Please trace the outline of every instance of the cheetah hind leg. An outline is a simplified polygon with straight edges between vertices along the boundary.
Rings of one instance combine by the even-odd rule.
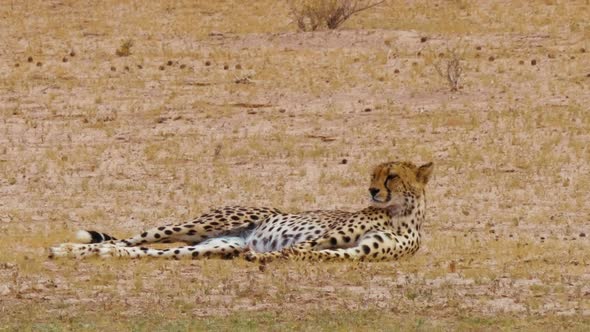
[[[139,247],[135,246],[129,247],[118,246],[113,244],[105,244],[99,248],[99,254],[101,258],[120,257],[125,258],[140,258],[145,257],[168,258],[176,259],[187,258],[195,259],[205,257],[205,258],[215,256],[223,258],[233,258],[246,250],[247,246],[245,239],[241,237],[232,237],[228,236],[209,239],[202,242],[196,245],[162,249],[156,249],[144,247]]]
[[[106,245],[113,245],[115,244],[97,243],[90,244],[70,243],[63,243],[56,246],[50,247],[48,256],[50,259],[63,257],[80,259],[99,255],[99,249]]]
[[[189,244],[197,244],[207,240],[223,236],[232,236],[250,232],[264,220],[271,216],[280,212],[274,209],[262,208],[240,207],[224,207],[204,214],[189,222],[155,227],[142,232],[131,237],[119,240],[129,247],[134,246],[139,246],[151,243],[162,243],[183,242]]]
[[[109,244],[122,246],[126,245],[115,238],[105,233],[93,231],[80,230],[76,234],[76,239],[79,243],[63,243],[49,248],[49,258],[56,258],[63,257],[76,258],[80,259],[95,256],[99,254],[99,249],[104,245]]]

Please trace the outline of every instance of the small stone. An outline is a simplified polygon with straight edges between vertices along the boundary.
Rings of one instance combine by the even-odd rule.
[[[116,67],[112,66],[111,66],[110,70],[114,72],[116,71]]]
[[[395,69],[394,72],[396,74],[400,73],[399,69]]]
[[[62,60],[62,62],[66,63],[67,61],[68,63],[68,58],[67,57],[63,57]]]
[[[344,164],[343,165],[347,164],[348,160],[347,162],[347,158],[346,160],[345,158],[341,160],[340,164]]]
[[[373,110],[370,108],[366,108],[365,107],[364,112],[370,112]]]
[[[211,62],[207,60],[205,63],[205,66],[210,66],[211,64]]]
[[[15,65],[14,66],[18,68],[20,65],[19,63],[15,63]]]
[[[285,113],[286,111],[286,109],[282,108],[280,109],[279,110],[280,113]]]
[[[0,296],[5,296],[9,294],[10,294],[11,291],[8,285],[0,285]]]
[[[159,70],[164,70],[165,68],[162,64],[160,67],[159,65]]]
[[[226,63],[223,68],[224,70],[228,70],[229,68],[229,67]]]
[[[482,47],[480,46],[476,46],[476,50],[480,51],[481,49],[482,51]]]
[[[173,64],[173,62],[174,61],[171,60],[167,61],[167,65],[170,66],[174,65]]]
[[[491,62],[493,62],[495,59],[495,57],[493,56],[491,56],[487,59]]]
[[[73,57],[76,55],[75,51],[72,50],[69,54],[72,58]]]
[[[42,66],[42,62],[37,62],[36,65],[37,67],[41,67]]]
[[[130,70],[129,66],[125,66],[124,68],[126,71],[130,71]]]
[[[139,64],[137,66],[138,69],[143,69],[143,66]]]
[[[586,237],[586,234],[583,232],[582,231],[579,235],[579,237]]]
[[[186,65],[184,64],[182,64],[178,67],[181,69],[187,68],[186,67]]]
[[[531,65],[534,66],[537,64],[537,60],[536,59],[532,59],[534,60],[531,60]]]
[[[585,48],[581,48],[580,51],[581,53],[585,53],[586,51],[586,49]]]
[[[28,62],[31,63],[33,62],[33,57],[31,56],[30,55],[27,59]]]
[[[421,36],[420,42],[423,43],[427,41],[429,39],[427,37],[423,36],[422,38]]]

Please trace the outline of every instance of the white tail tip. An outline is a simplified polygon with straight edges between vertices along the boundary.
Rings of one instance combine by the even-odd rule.
[[[76,234],[76,240],[82,243],[91,243],[92,241],[92,237],[90,233],[84,230],[78,230]]]

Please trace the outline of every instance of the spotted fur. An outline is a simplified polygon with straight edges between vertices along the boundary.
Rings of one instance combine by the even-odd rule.
[[[250,261],[266,262],[278,258],[306,260],[393,260],[415,252],[420,248],[422,224],[425,218],[425,188],[434,167],[431,162],[419,167],[407,162],[391,162],[378,165],[372,172],[370,189],[371,206],[357,212],[335,211],[311,211],[294,214],[284,213],[274,208],[226,207],[214,210],[186,223],[156,227],[129,238],[118,240],[109,235],[92,231],[78,233],[90,244],[66,243],[50,248],[50,257],[69,257],[82,258],[91,256],[110,257],[164,257],[176,259],[186,257],[197,258],[215,256],[229,258],[242,254]],[[183,242],[188,245],[174,248],[162,249],[149,248],[142,245],[159,242]]]

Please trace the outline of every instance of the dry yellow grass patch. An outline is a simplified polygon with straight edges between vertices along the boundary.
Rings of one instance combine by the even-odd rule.
[[[339,31],[298,33],[284,1],[229,1],[101,2],[89,9],[84,1],[0,3],[0,69],[0,326],[17,329],[187,329],[307,329],[311,330],[390,329],[588,329],[590,313],[590,182],[589,151],[590,25],[585,15],[590,9],[585,1],[474,2],[468,1],[393,1],[349,19]],[[291,211],[314,209],[358,209],[364,207],[370,167],[391,159],[434,160],[438,169],[428,191],[429,213],[423,249],[412,259],[382,264],[315,264],[276,262],[264,272],[243,261],[46,261],[45,247],[68,240],[78,228],[91,228],[125,236],[153,226],[188,219],[213,207],[233,204],[274,206]],[[457,93],[450,93],[432,63],[450,44],[464,46],[463,75]],[[128,57],[114,54],[124,40],[135,42]]]

